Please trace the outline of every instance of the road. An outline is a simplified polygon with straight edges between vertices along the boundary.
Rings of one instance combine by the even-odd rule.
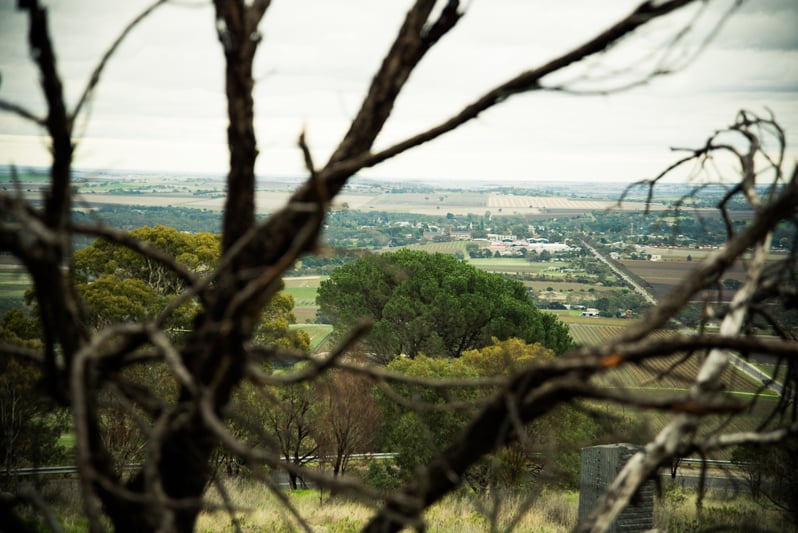
[[[639,284],[627,274],[620,269],[609,259],[593,246],[589,245],[586,241],[582,240],[582,245],[586,247],[591,253],[592,255],[605,264],[619,277],[625,281],[633,290],[639,294],[649,303],[656,306],[656,300],[653,295],[646,290],[643,286]]]

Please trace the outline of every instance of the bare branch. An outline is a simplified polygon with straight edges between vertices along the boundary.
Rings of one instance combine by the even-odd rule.
[[[46,127],[46,120],[37,116],[20,105],[16,104],[0,99],[0,109],[17,115],[38,125],[39,126]]]

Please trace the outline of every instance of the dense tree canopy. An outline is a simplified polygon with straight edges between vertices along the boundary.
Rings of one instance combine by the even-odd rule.
[[[107,239],[99,238],[90,245],[76,252],[73,259],[73,270],[76,288],[83,298],[85,318],[95,329],[112,323],[155,318],[179,294],[185,289],[188,280],[165,264],[142,255],[133,250]],[[206,232],[192,233],[161,225],[151,227],[141,227],[130,232],[131,237],[171,257],[189,273],[201,274],[215,267],[220,256],[220,236]],[[289,329],[295,321],[292,296],[282,292],[275,295],[263,311],[253,339],[259,344],[275,344],[282,347],[308,349],[309,339],[304,332]],[[165,323],[174,337],[189,329],[200,308],[199,303],[194,299],[187,300],[172,312]]]
[[[539,342],[559,353],[568,348],[571,342],[567,327],[553,316],[536,310],[523,283],[480,270],[450,255],[402,250],[380,255],[368,255],[337,269],[320,286],[318,298],[321,313],[328,318],[338,331],[346,331],[365,317],[374,321],[372,332],[365,340],[368,350],[386,360],[400,354],[459,357],[462,351],[487,346],[493,336],[502,339],[517,337],[529,342]]]

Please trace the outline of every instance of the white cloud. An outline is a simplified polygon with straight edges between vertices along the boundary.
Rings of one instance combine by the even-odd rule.
[[[763,113],[768,105],[789,131],[798,133],[798,8],[792,0],[747,1],[703,54],[684,71],[629,92],[605,97],[578,97],[541,93],[516,97],[458,131],[364,174],[409,179],[559,179],[630,180],[654,173],[671,159],[670,145],[699,145],[708,133],[731,122],[741,106]],[[194,171],[201,169],[222,172],[227,162],[224,145],[226,125],[222,52],[215,33],[211,6],[185,8],[167,4],[134,30],[110,63],[94,99],[75,165]],[[292,0],[273,3],[262,26],[263,43],[256,59],[256,125],[261,153],[257,170],[264,174],[304,174],[303,164],[295,143],[300,130],[306,129],[317,164],[323,163],[345,131],[410,2]],[[489,88],[576,45],[627,13],[636,2],[474,0],[459,26],[432,51],[412,77],[377,145],[384,147],[446,118]],[[96,0],[50,2],[51,17],[68,99],[74,103],[96,61],[127,22],[148,4],[143,0],[110,4]],[[44,106],[25,46],[25,18],[13,11],[13,0],[0,0],[1,98],[20,103],[43,115]],[[8,114],[0,114],[0,163],[46,164],[47,155],[37,129]],[[622,63],[662,35],[650,29],[613,56],[599,60],[602,65]],[[710,4],[711,14],[729,4],[720,0]]]

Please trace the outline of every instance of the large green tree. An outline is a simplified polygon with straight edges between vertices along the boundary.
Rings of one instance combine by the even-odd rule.
[[[321,312],[331,321],[337,332],[345,332],[365,317],[374,321],[371,334],[365,338],[366,349],[380,358],[389,360],[400,354],[458,357],[465,350],[483,347],[490,343],[493,336],[502,339],[515,337],[531,342],[539,342],[558,353],[568,348],[572,343],[567,327],[552,315],[543,313],[536,309],[522,283],[480,270],[450,255],[403,250],[393,253],[365,256],[352,263],[339,267],[321,284],[317,299]]]

